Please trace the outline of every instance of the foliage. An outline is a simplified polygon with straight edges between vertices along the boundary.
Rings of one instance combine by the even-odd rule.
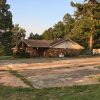
[[[44,31],[43,35],[44,39],[50,40],[60,38],[68,38],[70,35],[71,30],[73,26],[74,21],[74,17],[73,19],[70,14],[67,13],[63,18],[63,21],[60,21],[52,27],[51,26],[48,30]]]
[[[75,21],[73,30],[72,31],[73,35],[73,39],[76,40],[87,48],[88,48],[89,40],[91,34],[93,34],[94,40],[94,47],[97,48],[95,47],[100,47],[99,43],[100,41],[100,37],[99,32],[100,34],[100,27],[99,29],[100,23],[100,19],[98,18],[100,18],[99,14],[100,16],[99,10],[100,12],[100,3],[86,3],[82,4],[76,3],[77,4],[71,3],[74,8],[75,6],[76,10],[74,14],[75,16]]]
[[[9,12],[10,6],[11,5],[6,4],[6,0],[0,0],[0,42],[3,48],[3,50],[5,55],[11,55],[12,53],[11,48],[14,47],[19,40],[25,38],[25,31],[26,33],[25,29],[19,27],[19,25],[17,25],[13,26],[12,21],[12,15],[10,11]]]
[[[0,56],[0,60],[11,60],[15,58],[11,56]]]
[[[29,37],[27,38],[30,39],[39,40],[43,39],[42,35],[39,35],[37,32],[36,34],[30,33]]]
[[[88,1],[90,3],[95,3],[99,0],[85,0],[83,1]]]
[[[1,41],[1,45],[3,46],[3,50],[6,56],[7,55],[11,55],[12,53],[11,49],[12,47],[12,33],[10,32],[6,32],[2,34],[0,41]]]
[[[0,1],[2,1],[2,4],[0,6],[0,34],[1,36],[2,32],[9,31],[11,28],[12,30],[13,25],[12,24],[12,15],[10,11],[9,12],[10,5],[6,4],[6,0],[1,0]]]
[[[19,51],[21,52],[17,51],[16,54],[15,56],[14,54],[15,57],[20,58],[30,58],[30,53],[23,51]]]
[[[53,28],[51,27],[47,30],[45,30],[43,34],[42,33],[43,38],[47,40],[51,40],[54,39],[53,32]]]
[[[92,47],[96,48],[100,48],[100,3],[96,0],[85,0],[86,2],[82,4],[78,3],[74,4],[75,3],[71,2],[72,7],[74,7],[76,9],[74,15],[74,17],[69,14],[68,13],[64,15],[63,20],[64,21],[60,21],[52,27],[51,27],[47,30],[44,31],[43,35],[44,39],[48,39],[48,40],[60,38],[70,38],[83,46],[87,49],[89,48],[89,45],[90,35],[93,34],[94,44],[93,44],[94,46]]]
[[[0,43],[0,56],[4,55],[3,47]]]
[[[64,15],[66,16],[63,17],[63,22],[65,26],[65,34],[66,32],[65,37],[67,38],[71,38],[72,36],[71,37],[72,30],[74,26],[75,19],[69,14],[68,13]]]
[[[11,36],[13,37],[12,40],[13,46],[15,46],[18,41],[25,38],[26,34],[26,33],[25,29],[22,28],[18,25],[20,24],[15,24],[15,25],[12,30],[13,35]]]
[[[86,1],[82,4],[78,3],[74,4],[75,3],[71,2],[72,7],[76,8],[75,9],[74,17],[69,14],[68,13],[64,15],[63,20],[58,22],[54,26],[49,28],[50,29],[45,30],[42,35],[39,35],[37,32],[36,34],[30,33],[29,39],[37,39],[41,40],[42,39],[53,40],[59,38],[70,38],[83,46],[87,49],[89,48],[89,43],[90,35],[93,34],[93,41],[94,39],[93,47],[96,48],[100,48],[100,4],[99,0],[83,0]],[[14,25],[13,26],[12,19],[12,15],[10,11],[9,12],[10,7],[11,6],[6,3],[6,0],[0,0],[0,45],[4,48],[2,48],[6,56],[7,55],[12,55],[11,48],[15,46],[18,41],[25,38],[25,33],[26,33],[25,29],[21,28],[18,24]]]
[[[10,55],[11,53],[11,49],[12,45],[10,44],[12,44],[11,39],[12,41],[12,34],[11,30],[13,26],[12,21],[12,15],[10,11],[9,12],[10,5],[6,4],[6,0],[0,0],[1,4],[0,5],[0,42],[3,47],[5,55]]]
[[[90,55],[90,53],[89,49],[84,49],[80,51],[80,55],[83,56],[81,55],[88,56]]]

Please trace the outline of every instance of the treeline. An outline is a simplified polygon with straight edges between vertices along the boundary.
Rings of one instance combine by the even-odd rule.
[[[82,45],[83,46],[87,49],[89,48],[90,37],[92,34],[93,38],[93,48],[100,48],[100,2],[99,2],[95,0],[85,0],[84,4],[76,3],[75,5],[72,1],[71,4],[71,6],[75,8],[75,11],[73,16],[69,14],[68,13],[64,16],[62,21],[60,21],[53,26],[46,30],[44,32],[42,35],[36,34],[33,35],[33,39],[37,37],[37,39],[46,39],[48,40],[60,38],[70,38],[75,41]],[[32,36],[30,33],[30,37]]]
[[[74,18],[69,14],[68,13],[63,17],[63,21],[60,21],[52,27],[51,27],[43,32],[44,33],[40,35],[37,33],[33,34],[35,33],[30,33],[29,37],[27,38],[32,39],[40,39],[53,40],[59,38],[64,38],[71,37],[70,34],[71,36],[71,32],[74,26],[74,22],[75,22]]]
[[[85,1],[83,4],[77,3],[76,4],[72,2],[71,1],[71,6],[75,8],[75,11],[73,16],[67,13],[63,18],[62,21],[60,21],[53,26],[43,32],[43,34],[39,35],[37,32],[36,34],[30,33],[29,39],[46,39],[48,40],[60,38],[70,38],[75,41],[82,45],[83,46],[87,49],[89,48],[89,42],[91,34],[93,37],[93,47],[96,48],[100,48],[100,2],[99,2],[96,0],[85,0]],[[14,25],[12,19],[12,14],[9,9],[10,9],[10,4],[9,6],[6,2],[6,0],[0,0],[0,56],[2,53],[6,55],[11,55],[11,48],[15,46],[18,41],[25,38],[26,34],[26,33],[25,29],[21,28],[18,24]]]
[[[63,18],[63,21],[60,21],[52,27],[51,27],[47,30],[45,30],[44,34],[43,32],[43,37],[46,39],[53,39],[62,38],[66,38],[70,37],[72,29],[73,29],[75,20],[74,19],[71,15],[67,13]]]
[[[19,40],[25,37],[25,33],[26,33],[25,29],[22,28],[18,25],[13,25],[12,16],[12,14],[9,9],[10,9],[10,5],[6,3],[8,1],[4,0],[0,0],[0,55],[11,55],[12,53],[11,48],[14,47]]]

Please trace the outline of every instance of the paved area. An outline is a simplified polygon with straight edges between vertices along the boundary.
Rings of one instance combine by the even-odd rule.
[[[33,59],[17,60],[0,61],[0,72],[2,75],[2,71],[7,70],[16,70],[18,73],[19,74],[23,76],[29,81],[30,81],[33,86],[33,87],[38,88],[58,87],[69,86],[75,85],[92,84],[100,84],[99,80],[88,78],[92,75],[96,76],[100,76],[100,57],[91,57],[89,58],[72,58],[56,59]],[[8,75],[7,71],[5,74],[0,76],[0,83],[7,84],[11,84],[13,87],[13,83],[15,85],[17,83],[19,83],[15,86],[19,86],[17,85],[20,84],[20,83],[18,78],[12,75],[10,75]],[[28,87],[24,84],[20,85],[23,87]],[[1,82],[4,80],[6,80],[5,82]],[[9,78],[7,77],[9,76]],[[10,83],[9,81],[10,79]]]
[[[56,87],[61,87],[65,86],[80,85],[87,84],[91,84],[100,83],[96,80],[90,79],[89,76],[94,75],[100,75],[100,69],[91,67],[92,68],[88,67],[84,67],[86,68],[80,68],[72,70],[67,68],[62,68],[58,69],[60,68],[56,69],[57,68],[53,69],[36,69],[38,70],[34,69],[36,70],[19,71],[19,73],[23,75],[30,81],[31,81],[31,82],[35,88],[41,88]]]

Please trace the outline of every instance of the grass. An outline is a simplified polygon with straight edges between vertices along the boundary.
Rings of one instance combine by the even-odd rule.
[[[91,75],[87,77],[94,80],[98,80],[96,81],[100,82],[100,74],[99,76],[97,75]]]
[[[9,87],[1,86],[0,84],[0,100],[100,100],[100,84],[98,85],[93,85],[79,86],[67,87],[59,88],[39,89],[21,88],[17,88]]]
[[[0,60],[11,60],[15,58],[11,56],[0,56]]]
[[[29,60],[33,60],[33,62],[38,63],[44,63],[42,62],[46,63],[50,62],[64,60],[69,58],[44,58],[40,57],[30,58],[17,58],[13,56],[0,56],[0,61],[5,60],[5,61],[8,60],[13,60],[22,61]]]
[[[27,59],[31,59],[29,58],[17,58],[13,56],[0,56],[0,60],[16,60]]]

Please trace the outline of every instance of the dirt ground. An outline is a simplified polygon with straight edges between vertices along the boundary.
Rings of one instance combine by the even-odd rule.
[[[0,61],[0,84],[6,85],[8,86],[10,85],[18,87],[18,86],[27,87],[27,84],[26,84],[19,78],[13,75],[10,74],[12,73],[9,73],[9,70],[15,70],[17,71],[17,73],[23,76],[29,81],[30,81],[33,86],[33,87],[38,88],[58,87],[69,86],[81,84],[98,84],[100,83],[98,80],[90,78],[88,77],[95,76],[100,76],[100,57],[88,57],[86,58],[46,58],[32,59],[14,60],[4,60]],[[4,71],[7,70],[8,70],[8,71]]]
[[[30,87],[24,83],[18,78],[16,76],[12,75],[8,72],[6,71],[2,71],[4,72],[0,72],[0,84],[2,84],[6,86],[20,87]]]

